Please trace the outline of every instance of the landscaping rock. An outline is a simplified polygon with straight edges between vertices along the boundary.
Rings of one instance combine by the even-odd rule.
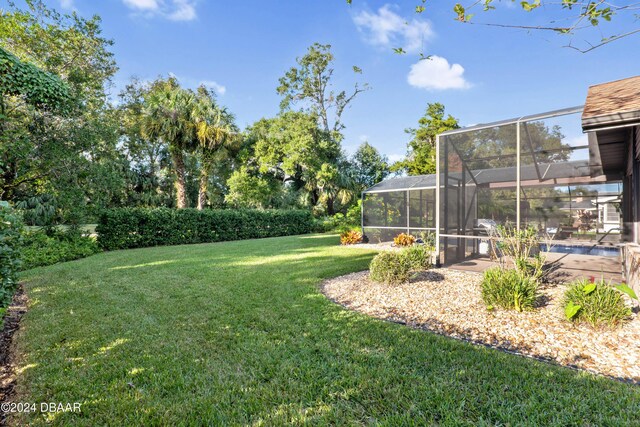
[[[404,323],[410,326],[536,358],[542,359],[604,375],[640,383],[640,316],[635,312],[630,320],[619,328],[595,329],[585,324],[575,325],[565,319],[561,300],[568,285],[560,284],[549,284],[541,288],[540,306],[533,311],[519,312],[499,310],[488,311],[481,298],[481,274],[442,268],[422,273],[407,284],[389,285],[371,282],[367,271],[355,273],[325,281],[322,286],[323,292],[332,300],[350,309],[383,319]]]

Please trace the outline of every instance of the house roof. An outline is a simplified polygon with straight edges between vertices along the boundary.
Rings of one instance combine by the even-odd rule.
[[[594,130],[604,127],[630,124],[640,122],[640,76],[633,77],[596,85],[589,87],[582,117],[582,124],[583,130]]]

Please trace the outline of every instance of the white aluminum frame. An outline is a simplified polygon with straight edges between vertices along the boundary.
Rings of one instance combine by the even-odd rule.
[[[363,234],[366,228],[375,229],[397,229],[434,231],[434,228],[409,227],[409,199],[408,195],[409,191],[436,189],[435,204],[436,208],[435,217],[435,238],[434,261],[438,266],[440,263],[440,244],[442,238],[475,239],[487,239],[483,236],[455,235],[441,233],[441,193],[442,189],[440,157],[441,144],[440,137],[513,124],[516,125],[516,199],[516,216],[517,228],[520,229],[521,224],[521,193],[522,189],[521,176],[521,124],[528,122],[575,114],[582,112],[585,106],[578,106],[510,119],[456,129],[444,132],[436,136],[436,181],[435,186],[401,188],[378,190],[366,190],[361,193],[362,206],[361,221]],[[407,192],[407,227],[364,226],[364,198],[366,194],[386,193],[387,192]]]
[[[440,137],[468,132],[513,124],[516,124],[516,193],[516,215],[517,229],[520,230],[521,216],[521,146],[520,123],[546,119],[580,113],[584,110],[584,105],[573,107],[532,115],[511,119],[461,128],[444,132],[436,136],[436,204],[437,208],[436,213],[436,241],[434,255],[436,265],[440,265],[440,250],[441,238],[453,238],[478,240],[488,238],[485,236],[476,236],[441,234],[440,203],[441,182],[440,161]]]

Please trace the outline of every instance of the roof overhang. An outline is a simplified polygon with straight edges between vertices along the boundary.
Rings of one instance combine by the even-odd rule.
[[[635,76],[630,78],[594,85],[589,87],[582,117],[582,126],[584,131],[588,131],[597,130],[614,126],[617,127],[634,125],[640,122],[640,76]]]
[[[640,125],[640,76],[629,78],[596,85],[589,87],[582,118],[582,130],[589,133],[589,146],[591,155],[597,158],[603,173],[622,171],[625,167],[628,155],[627,151],[633,128]]]
[[[582,119],[582,127],[584,131],[591,131],[604,129],[628,127],[633,126],[640,125],[640,110],[636,111],[620,112]]]

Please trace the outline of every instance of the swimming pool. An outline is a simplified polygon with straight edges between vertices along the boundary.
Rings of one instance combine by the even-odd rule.
[[[618,247],[604,246],[570,245],[556,244],[552,244],[549,252],[573,254],[588,255],[601,256],[616,257],[620,256],[620,251]],[[540,248],[543,252],[547,250],[547,244],[540,244]]]

